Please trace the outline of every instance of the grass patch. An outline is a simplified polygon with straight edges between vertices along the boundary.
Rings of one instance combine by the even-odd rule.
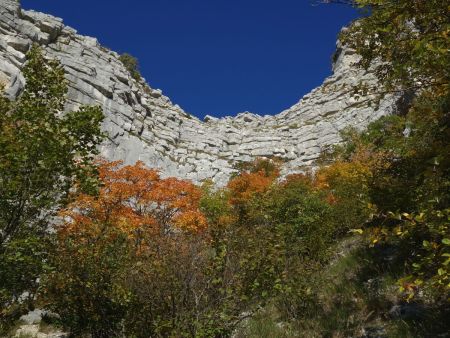
[[[282,322],[279,319],[279,315],[275,306],[271,305],[261,310],[248,320],[244,321],[233,337],[236,338],[260,338],[264,337],[279,338],[288,338],[301,337],[297,331],[288,323]]]

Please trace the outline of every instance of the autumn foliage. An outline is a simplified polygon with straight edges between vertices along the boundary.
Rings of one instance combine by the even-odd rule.
[[[131,166],[124,166],[119,162],[102,162],[99,166],[99,177],[101,184],[97,195],[77,194],[72,202],[60,213],[64,223],[58,227],[58,244],[52,262],[56,269],[43,280],[42,297],[47,303],[46,307],[55,310],[65,318],[65,323],[76,334],[87,332],[97,337],[111,336],[119,329],[116,325],[127,316],[127,310],[138,304],[140,309],[145,309],[148,300],[153,308],[157,302],[164,310],[164,301],[152,298],[155,292],[161,292],[163,285],[188,278],[181,268],[184,264],[189,267],[188,261],[199,257],[197,248],[207,241],[205,232],[207,228],[206,219],[199,209],[201,190],[190,182],[173,178],[162,179],[157,171],[146,167],[139,162]],[[152,293],[140,297],[138,290],[152,285]],[[172,300],[166,299],[168,307],[172,306]],[[175,292],[175,287],[170,291]]]
[[[81,194],[61,213],[67,221],[61,230],[61,234],[83,231],[98,231],[97,227],[101,224],[105,226],[114,227],[124,232],[130,237],[138,238],[140,232],[159,233],[167,233],[171,231],[180,231],[199,232],[204,230],[206,226],[206,220],[199,210],[198,206],[201,195],[199,188],[189,182],[173,178],[161,179],[157,171],[146,167],[140,162],[133,166],[120,167],[120,161],[110,163],[103,163],[99,168],[99,175],[102,185],[97,196]]]
[[[255,311],[263,304],[277,295],[293,306],[292,299],[302,298],[303,291],[292,291],[292,286],[299,283],[298,272],[307,266],[309,271],[316,271],[326,256],[327,247],[333,233],[328,221],[331,210],[323,192],[317,192],[311,176],[295,175],[279,183],[279,165],[272,161],[258,160],[244,168],[222,189],[214,189],[208,184],[198,187],[187,181],[174,178],[161,179],[157,171],[147,168],[140,162],[130,166],[124,166],[119,162],[102,162],[99,166],[100,187],[97,195],[77,194],[69,205],[61,212],[62,224],[58,227],[56,248],[50,263],[55,268],[42,279],[41,296],[44,306],[60,314],[66,326],[75,334],[88,333],[96,337],[109,337],[122,330],[137,337],[145,337],[149,334],[165,336],[206,336],[211,337],[229,335],[239,322],[243,311]]]

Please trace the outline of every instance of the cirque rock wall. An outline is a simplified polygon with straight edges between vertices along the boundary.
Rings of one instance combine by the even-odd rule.
[[[217,118],[206,116],[204,122],[188,114],[162,94],[161,90],[151,88],[143,79],[135,81],[121,62],[118,54],[100,45],[95,38],[78,35],[75,30],[64,25],[61,19],[37,12],[22,10],[17,0],[0,0],[0,81],[4,83],[6,94],[13,98],[20,94],[24,81],[20,70],[26,60],[25,54],[33,43],[41,45],[48,57],[59,59],[65,69],[69,85],[67,109],[75,109],[81,105],[102,105],[106,117],[102,127],[108,133],[108,139],[100,150],[105,157],[112,160],[121,159],[128,163],[140,160],[152,167],[159,168],[164,176],[173,176],[191,179],[197,182],[209,177],[219,184],[224,184],[233,170],[233,165],[240,161],[248,161],[257,156],[278,157],[285,161],[283,173],[292,173],[314,164],[323,149],[340,141],[340,130],[350,126],[362,129],[370,122],[395,110],[395,99],[391,96],[385,97],[376,108],[354,100],[350,87],[362,80],[372,85],[377,83],[372,73],[351,66],[359,58],[351,51],[339,46],[333,66],[333,74],[325,80],[323,84],[306,95],[295,105],[274,116],[262,116],[246,112],[233,117]]]

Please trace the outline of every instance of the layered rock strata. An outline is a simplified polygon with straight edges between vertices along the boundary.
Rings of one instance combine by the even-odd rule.
[[[209,178],[219,184],[224,184],[232,172],[235,162],[248,161],[257,156],[280,157],[285,163],[283,173],[296,172],[314,164],[323,149],[341,141],[340,130],[350,126],[363,129],[367,124],[383,115],[392,113],[396,107],[394,97],[387,97],[375,108],[352,97],[351,87],[362,80],[375,86],[376,80],[372,74],[351,66],[359,57],[350,51],[339,46],[333,66],[333,75],[327,78],[322,85],[303,97],[297,104],[274,116],[262,116],[246,112],[233,117],[217,118],[206,116],[204,122],[188,114],[162,94],[161,90],[151,88],[144,80],[136,81],[121,63],[118,54],[100,45],[96,38],[79,35],[73,28],[65,26],[61,19],[37,12],[22,10],[17,0],[0,0],[0,81],[5,84],[6,94],[13,98],[20,94],[25,82],[20,71],[26,60],[26,52],[34,42],[40,44],[48,57],[59,59],[66,71],[69,87],[67,109],[75,109],[82,105],[102,105],[106,117],[102,127],[108,133],[108,139],[100,150],[106,158],[113,160],[120,159],[130,163],[140,160],[152,167],[159,168],[164,176],[173,176],[191,179],[197,182]]]

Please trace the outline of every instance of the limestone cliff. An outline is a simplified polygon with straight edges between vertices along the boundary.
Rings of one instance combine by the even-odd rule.
[[[261,116],[249,113],[218,119],[207,116],[204,122],[184,112],[178,105],[174,105],[160,90],[151,88],[144,79],[136,82],[122,64],[118,54],[100,45],[95,38],[78,35],[75,30],[64,25],[61,19],[41,13],[22,10],[17,0],[0,0],[0,81],[6,85],[6,93],[13,98],[20,94],[24,81],[20,71],[25,61],[25,54],[33,42],[40,44],[48,56],[60,60],[66,71],[69,87],[67,109],[73,109],[85,104],[102,105],[106,116],[103,127],[109,136],[101,150],[103,155],[109,159],[121,159],[129,163],[141,160],[150,166],[160,168],[163,174],[192,179],[197,182],[209,177],[219,184],[226,182],[236,161],[247,161],[256,156],[276,156],[285,160],[284,173],[295,172],[314,163],[322,149],[340,141],[339,131],[348,126],[363,128],[371,121],[394,110],[395,100],[388,96],[375,108],[357,101],[351,95],[350,86],[362,80],[372,84],[376,83],[372,74],[355,68],[351,65],[359,57],[348,50],[339,46],[333,67],[334,74],[326,79],[322,85],[303,97],[296,105],[274,116]]]

